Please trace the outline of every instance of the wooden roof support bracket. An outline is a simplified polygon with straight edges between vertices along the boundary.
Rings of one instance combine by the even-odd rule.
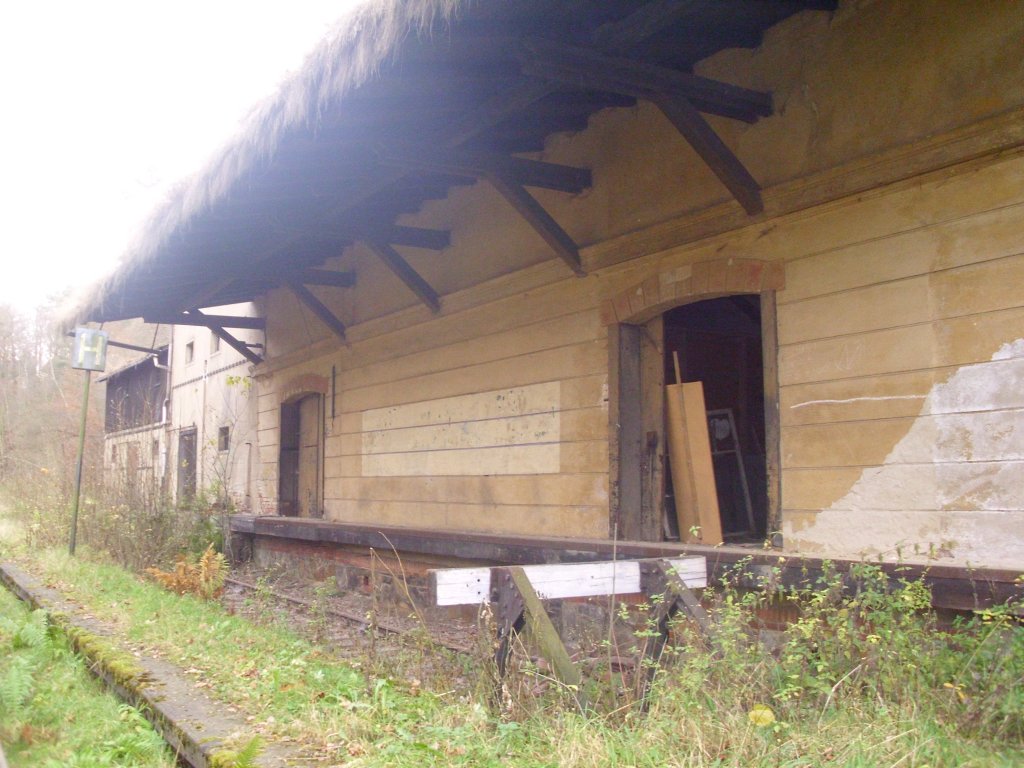
[[[403,257],[388,244],[376,241],[365,241],[366,246],[415,294],[435,313],[440,312],[440,297],[436,292],[408,263]]]
[[[312,311],[341,341],[347,344],[346,327],[334,314],[329,308],[325,305],[303,284],[294,280],[287,280],[283,283],[296,297],[299,301]]]
[[[570,236],[530,194],[521,186],[500,173],[490,173],[485,176],[498,192],[517,210],[579,278],[587,274],[582,266],[578,247]]]
[[[771,94],[753,91],[633,60],[608,57],[593,51],[554,45],[551,41],[533,39],[524,43],[527,54],[522,55],[522,68],[526,73],[560,82],[567,86],[620,93],[653,101],[748,213],[754,215],[764,210],[760,186],[735,155],[713,130],[694,105],[695,100],[702,109],[726,116],[750,121],[771,113]]]
[[[404,146],[400,147],[385,147],[379,154],[381,164],[481,178],[493,173],[500,173],[523,185],[576,194],[588,189],[592,185],[591,170],[495,153],[461,150],[438,150],[431,147]]]
[[[599,51],[566,45],[542,38],[529,38],[523,41],[524,52],[520,57],[522,70],[527,74],[561,83],[570,88],[604,91],[648,99],[656,93],[686,98],[700,111],[752,123],[773,113],[772,94],[699,76],[640,60],[606,55]]]
[[[313,268],[309,268],[301,272],[298,276],[298,281],[305,285],[311,285],[326,286],[338,288],[350,288],[356,285],[356,275],[354,271],[336,271]]]
[[[442,140],[448,148],[458,147],[533,103],[541,100],[559,88],[558,84],[549,81],[530,79],[509,91],[496,95],[458,121]],[[619,53],[623,53],[674,23],[691,8],[691,0],[654,0],[620,21],[606,25],[595,32],[595,39],[604,49]],[[403,168],[392,168],[369,184],[340,201],[336,209],[339,214],[383,191],[404,177],[408,171]]]
[[[258,364],[262,361],[262,357],[253,352],[249,346],[226,331],[223,327],[212,322],[207,325],[209,330],[238,352],[252,364]],[[197,318],[207,318],[199,309],[191,309],[186,313]]]
[[[654,102],[737,200],[749,215],[761,213],[764,209],[760,186],[737,157],[720,138],[693,105],[686,98],[661,95],[654,98]]]
[[[147,323],[209,327],[216,325],[223,328],[237,328],[255,330],[265,330],[265,318],[222,315],[191,315],[187,314],[175,315],[158,315],[144,314],[143,321]]]

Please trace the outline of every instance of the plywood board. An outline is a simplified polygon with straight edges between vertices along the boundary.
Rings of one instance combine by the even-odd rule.
[[[703,387],[699,381],[666,386],[666,410],[668,422],[668,442],[679,531],[684,540],[714,545],[723,542],[716,487],[708,434]],[[696,537],[690,532],[696,530]]]

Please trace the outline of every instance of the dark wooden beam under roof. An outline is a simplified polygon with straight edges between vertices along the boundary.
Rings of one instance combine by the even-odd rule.
[[[177,315],[173,314],[164,315],[158,314],[143,314],[143,321],[147,323],[209,327],[215,325],[225,328],[237,328],[255,330],[265,330],[266,324],[265,318],[222,315],[211,315],[205,314],[201,316],[186,314]]]
[[[413,169],[421,169],[463,174],[476,178],[483,178],[494,173],[499,173],[521,185],[542,188],[574,194],[578,194],[591,186],[592,181],[589,169],[568,166],[487,152],[464,150],[438,150],[427,147],[387,147],[378,152],[382,164]]]
[[[388,244],[380,242],[366,241],[366,245],[395,275],[435,313],[440,312],[440,298],[436,291],[409,265],[407,261]]]
[[[489,98],[480,106],[472,110],[440,137],[443,147],[455,149],[508,118],[559,89],[561,85],[548,81],[526,79],[515,87]],[[611,53],[625,53],[645,40],[670,26],[691,9],[693,0],[656,0],[647,4],[623,19],[603,26],[594,32],[594,39],[600,38],[602,48]],[[346,212],[386,190],[409,173],[407,168],[384,169],[375,179],[342,196],[334,208],[335,215],[340,217]]]
[[[262,362],[262,358],[251,349],[249,345],[241,341],[225,330],[225,328],[210,321],[206,326],[213,333],[238,352],[250,362],[256,364]],[[197,318],[203,318],[207,317],[198,309],[194,308],[188,310],[188,314],[195,316]]]
[[[520,58],[523,71],[536,77],[561,83],[567,87],[608,92],[647,99],[655,95],[682,96],[703,112],[752,123],[773,113],[772,94],[745,88],[638,60],[604,54],[598,51],[571,46],[540,38],[524,39],[524,50]]]
[[[693,105],[686,98],[662,95],[654,99],[657,106],[732,194],[748,214],[754,215],[764,210],[760,186],[746,168],[724,143]]]
[[[486,177],[492,185],[527,221],[576,275],[582,277],[586,274],[582,267],[578,247],[570,236],[524,188],[500,173],[491,173]]]
[[[286,281],[285,286],[325,324],[341,341],[347,343],[346,332],[346,327],[327,306],[322,303],[308,288],[296,281]]]
[[[337,271],[318,269],[306,269],[295,275],[294,280],[305,285],[314,285],[341,288],[350,288],[356,285],[356,275],[354,271]]]
[[[742,163],[714,131],[691,101],[690,92],[697,93],[687,75],[640,62],[607,57],[595,52],[571,48],[547,41],[532,40],[524,44],[529,54],[523,57],[524,71],[569,85],[578,84],[585,88],[603,88],[653,101],[749,214],[754,215],[764,210],[760,186]],[[702,79],[700,97],[703,104],[713,89],[746,91],[735,87]],[[757,94],[765,99],[758,114],[770,109],[770,95]]]

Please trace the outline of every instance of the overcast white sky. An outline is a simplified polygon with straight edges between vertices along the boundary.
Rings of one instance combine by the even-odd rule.
[[[358,0],[247,0],[176,0],[169,2],[96,0],[49,2],[4,2],[0,7],[0,82],[3,118],[0,122],[0,253],[0,301],[27,311],[60,289],[103,275],[123,252],[138,227],[175,182],[198,169],[238,127],[251,106],[274,91],[287,72],[296,70],[333,22]]]

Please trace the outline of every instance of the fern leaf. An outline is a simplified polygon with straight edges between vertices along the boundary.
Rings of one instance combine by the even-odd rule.
[[[10,658],[9,664],[0,676],[0,709],[7,713],[18,713],[30,697],[33,689],[35,666],[28,657],[18,655]]]
[[[47,634],[47,616],[45,610],[37,609],[27,616],[14,634],[13,645],[15,649],[24,648],[34,648],[42,646],[46,642]]]
[[[255,736],[246,743],[237,753],[235,768],[256,768],[256,760],[263,748],[263,743],[259,736]]]

